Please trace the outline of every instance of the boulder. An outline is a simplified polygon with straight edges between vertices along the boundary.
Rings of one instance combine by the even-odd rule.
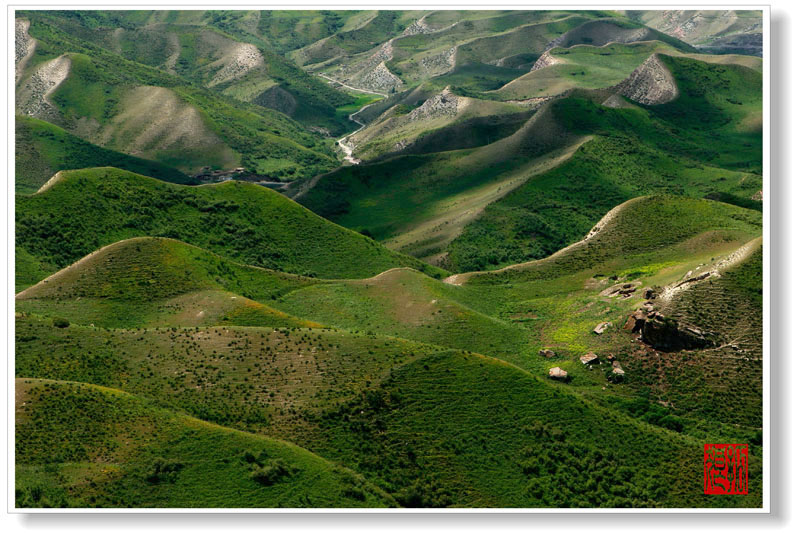
[[[629,316],[623,328],[627,331],[634,333],[639,333],[642,329],[647,319],[647,312],[641,308]]]
[[[608,328],[612,326],[612,322],[603,322],[599,324],[593,329],[594,333],[599,335],[605,332]]]
[[[552,358],[556,356],[556,354],[553,350],[547,349],[543,349],[539,351],[539,355],[544,357],[547,358]]]
[[[703,331],[693,326],[655,312],[649,314],[642,328],[642,340],[647,344],[658,350],[667,352],[710,348],[720,344],[717,336],[712,333]]]
[[[551,379],[566,380],[568,377],[568,373],[564,370],[559,367],[554,367],[549,369],[549,376]]]
[[[588,353],[580,357],[580,360],[584,365],[595,364],[599,363],[599,358],[595,353],[591,352]]]

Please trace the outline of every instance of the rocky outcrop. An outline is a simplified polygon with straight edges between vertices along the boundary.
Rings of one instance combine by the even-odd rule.
[[[638,103],[646,105],[655,105],[664,104],[673,100],[678,96],[678,88],[671,73],[659,58],[658,54],[653,54],[641,65],[634,70],[628,78],[615,87],[616,92]]]
[[[549,378],[564,381],[568,380],[568,372],[564,370],[559,367],[554,367],[549,369]]]
[[[616,284],[603,290],[600,294],[605,297],[619,297],[623,299],[630,298],[635,294],[637,287],[641,285],[641,281],[634,281],[632,282],[622,283]]]
[[[216,73],[208,85],[212,87],[219,84],[229,82],[240,78],[255,68],[264,64],[264,59],[257,47],[255,45],[247,43],[237,43],[230,52],[221,62],[222,66]]]
[[[36,46],[36,40],[29,35],[28,30],[30,26],[30,21],[23,19],[15,19],[15,81],[19,81],[23,70],[28,61],[33,54]]]
[[[70,71],[71,62],[68,56],[62,55],[39,66],[30,78],[29,77],[17,92],[16,107],[23,114],[51,121],[58,121],[60,114],[54,104],[50,101],[49,97],[67,77]]]
[[[391,72],[386,66],[384,62],[380,62],[373,70],[367,73],[358,80],[358,86],[378,91],[389,92],[396,89],[402,85],[402,80]]]
[[[456,47],[452,47],[441,52],[424,57],[420,60],[420,64],[424,73],[428,76],[435,76],[447,73],[455,67],[456,53]]]
[[[405,36],[421,34],[426,34],[435,32],[436,30],[427,25],[423,17],[410,25],[403,31],[402,35]]]
[[[451,92],[448,87],[441,92],[433,96],[427,100],[417,108],[410,112],[407,116],[408,121],[437,118],[445,116],[455,116],[458,112],[462,99]]]
[[[719,341],[713,333],[705,332],[694,326],[682,323],[672,318],[667,317],[656,311],[651,311],[644,323],[641,330],[642,341],[656,349],[667,352],[711,348],[719,345]]]
[[[551,55],[549,51],[547,51],[540,56],[537,60],[532,67],[530,71],[533,72],[556,64],[563,63],[561,60]]]

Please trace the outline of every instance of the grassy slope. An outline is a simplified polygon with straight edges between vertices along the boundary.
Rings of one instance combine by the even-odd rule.
[[[335,465],[307,451],[282,441],[239,432],[168,411],[149,401],[112,389],[75,383],[19,378],[16,383],[16,506],[21,507],[356,507],[394,506],[391,498],[349,470]],[[54,453],[52,440],[58,438],[58,451]]]
[[[63,179],[41,194],[17,197],[17,245],[38,260],[40,271],[52,272],[107,244],[137,236],[158,236],[173,237],[208,249],[235,260],[258,266],[323,277],[366,277],[396,266],[412,266],[434,274],[441,272],[411,258],[388,250],[370,239],[330,223],[275,192],[257,185],[235,182],[193,188],[170,184],[116,169],[102,168],[64,172]],[[31,272],[22,278],[28,283],[38,281]],[[19,265],[30,270],[37,266],[27,261]],[[355,264],[351,261],[354,256],[360,259]]]
[[[756,447],[750,466],[751,497],[719,499],[701,495],[702,476],[699,453],[704,442],[631,420],[600,407],[560,385],[552,385],[503,362],[481,356],[451,353],[436,355],[410,363],[383,382],[377,390],[323,418],[320,451],[350,464],[357,463],[361,471],[394,495],[401,504],[409,506],[523,507],[728,506],[760,506],[760,464]]]
[[[126,60],[100,47],[72,36],[32,16],[30,34],[38,40],[36,52],[27,69],[31,73],[41,62],[69,52],[72,65],[70,76],[53,94],[52,99],[60,110],[66,130],[82,131],[86,124],[103,126],[103,144],[114,147],[117,142],[123,150],[130,139],[124,123],[118,124],[114,119],[137,117],[137,105],[154,103],[130,101],[136,87],[147,86],[162,87],[196,112],[208,131],[223,141],[216,146],[197,151],[199,139],[190,135],[179,140],[186,146],[181,150],[174,147],[165,152],[160,152],[157,145],[151,148],[151,156],[180,168],[197,169],[208,164],[219,166],[237,166],[231,158],[239,157],[241,165],[254,174],[289,179],[300,176],[309,176],[336,166],[323,138],[309,132],[286,116],[274,110],[240,102],[190,84],[180,78],[141,64]],[[145,124],[138,124],[135,120],[127,122],[144,136]]]
[[[596,89],[614,86],[622,81],[654,52],[666,52],[679,53],[674,49],[660,41],[651,41],[624,44],[612,43],[603,46],[577,45],[570,48],[555,47],[547,52],[559,63],[520,76],[489,95],[503,100],[520,99],[558,95],[572,88]]]
[[[270,301],[287,292],[315,283],[313,279],[242,265],[205,251],[174,240],[145,237],[130,239],[109,245],[51,276],[46,280],[18,294],[16,308],[45,316],[65,318],[74,323],[104,327],[130,327],[233,325],[254,325],[278,327],[315,325],[290,316],[269,307]]]
[[[645,109],[608,109],[579,94],[553,103],[556,118],[568,131],[595,135],[595,139],[581,147],[568,162],[533,179],[488,207],[449,247],[449,267],[460,272],[519,262],[548,255],[584,235],[602,214],[623,201],[642,194],[661,192],[698,197],[710,195],[744,206],[759,207],[749,198],[761,188],[760,73],[735,65],[711,65],[690,59],[661,56],[674,73],[681,92],[674,102]]]
[[[394,248],[419,257],[429,257],[441,252],[468,222],[478,215],[483,207],[537,173],[557,165],[584,139],[570,134],[556,124],[548,107],[530,119],[512,135],[476,149],[418,155],[400,156],[372,164],[344,167],[313,182],[314,186],[298,197],[298,201],[321,215],[347,227],[367,231],[377,239]],[[450,137],[458,137],[458,131],[452,131]]]
[[[351,127],[346,119],[337,115],[335,108],[352,100],[348,95],[335,90],[319,79],[306,73],[274,50],[271,41],[273,36],[266,32],[273,26],[266,20],[255,29],[244,12],[209,12],[204,14],[201,20],[188,20],[177,22],[142,20],[135,13],[86,11],[78,17],[74,12],[50,12],[38,15],[72,34],[98,45],[129,60],[163,69],[173,68],[180,77],[199,85],[207,85],[219,69],[215,62],[224,61],[230,48],[241,42],[255,45],[264,58],[264,65],[256,68],[241,78],[214,86],[215,90],[243,101],[259,103],[258,97],[270,87],[278,86],[293,96],[296,105],[288,115],[308,126],[326,127],[336,134]]]
[[[62,330],[34,316],[17,319],[17,375],[85,381],[120,388],[154,399],[204,419],[291,439],[307,448],[352,467],[395,496],[402,505],[534,505],[757,505],[760,453],[754,441],[751,477],[753,500],[704,500],[694,488],[699,470],[692,460],[704,440],[748,440],[757,429],[758,397],[739,397],[738,408],[727,414],[705,409],[727,393],[718,381],[713,389],[693,387],[702,396],[687,405],[679,397],[690,392],[680,380],[673,390],[651,382],[663,368],[637,364],[638,349],[618,327],[602,337],[589,333],[598,321],[611,318],[617,325],[637,302],[598,297],[601,285],[586,285],[598,275],[663,284],[679,279],[684,272],[758,234],[758,213],[717,202],[661,197],[636,201],[621,210],[593,240],[550,259],[515,269],[469,278],[466,286],[446,285],[406,270],[396,270],[366,281],[320,284],[288,293],[274,302],[367,334],[332,330],[237,328],[106,330],[73,325]],[[372,332],[412,337],[447,346],[477,346],[542,376],[554,365],[567,368],[582,399],[497,360],[376,335]],[[608,385],[602,369],[586,369],[574,360],[587,350],[616,354],[630,376],[627,385]],[[720,372],[719,360],[696,352],[706,372]],[[654,470],[643,467],[645,448],[664,461]],[[555,360],[542,359],[535,351],[547,345],[559,352]],[[572,473],[588,469],[599,474],[578,485]],[[136,292],[138,284],[130,276],[116,285]],[[179,262],[174,270],[188,279],[199,278]],[[656,220],[664,231],[642,234],[639,226],[651,227]],[[745,374],[757,380],[758,366],[749,366]],[[658,408],[655,399],[678,405],[669,409]],[[644,448],[625,446],[639,438]]]
[[[67,132],[59,127],[31,117],[17,116],[15,120],[15,190],[19,193],[30,194],[37,190],[58,171],[104,166],[111,166],[175,183],[191,184],[193,180],[178,170],[156,162],[134,157],[97,146]]]

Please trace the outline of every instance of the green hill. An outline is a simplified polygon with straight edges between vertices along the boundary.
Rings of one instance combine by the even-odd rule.
[[[177,170],[154,161],[150,161],[99,147],[67,132],[61,128],[37,119],[17,115],[15,119],[15,190],[19,193],[29,194],[35,192],[58,171],[105,166],[112,166],[174,183],[195,184],[194,180]]]
[[[210,12],[198,19],[158,20],[157,14],[143,21],[136,13],[121,11],[85,11],[76,17],[74,12],[52,12],[31,14],[33,18],[47,21],[71,34],[131,61],[157,68],[235,99],[271,108],[286,114],[305,125],[328,129],[335,134],[348,129],[351,124],[336,113],[336,108],[351,102],[351,97],[330,87],[327,83],[304,72],[289,60],[272,50],[269,36],[253,30],[250,24],[223,20],[220,12]]]
[[[604,93],[579,93],[553,102],[552,111],[556,120],[566,130],[575,134],[593,135],[594,139],[580,147],[570,159],[558,167],[543,173],[488,206],[449,246],[446,267],[458,271],[489,268],[547,256],[579,238],[608,210],[627,199],[643,194],[666,193],[697,197],[723,197],[729,202],[758,209],[760,204],[751,199],[761,188],[761,147],[759,73],[737,65],[714,65],[686,58],[659,56],[674,74],[679,90],[678,98],[663,105],[610,108],[603,105]]]
[[[17,295],[17,308],[53,318],[65,318],[74,323],[93,324],[99,327],[152,327],[157,326],[254,325],[278,327],[302,326],[309,327],[317,324],[300,320],[269,307],[270,301],[285,293],[316,282],[312,279],[243,265],[175,240],[144,237],[125,240],[102,248]]]
[[[25,66],[17,83],[16,108],[23,114],[47,120],[84,139],[107,148],[161,162],[188,172],[196,173],[207,167],[230,170],[242,166],[248,174],[276,179],[292,179],[299,176],[310,176],[334,167],[335,162],[326,140],[283,114],[272,109],[246,103],[194,84],[179,77],[143,64],[130,61],[47,23],[45,18],[32,16],[29,33],[36,41],[34,53]]]
[[[113,168],[62,172],[62,178],[44,191],[30,196],[18,195],[16,245],[36,260],[32,265],[29,260],[20,265],[30,271],[36,268],[45,272],[53,272],[70,264],[100,247],[135,236],[158,236],[175,238],[207,249],[239,262],[301,274],[335,278],[353,278],[370,276],[396,266],[411,266],[433,274],[441,272],[412,258],[390,251],[368,238],[330,223],[275,192],[258,185],[236,182],[227,182],[211,186],[189,187],[171,184]],[[26,284],[40,281],[32,274],[25,279]]]
[[[236,431],[171,412],[150,401],[116,390],[84,384],[23,378],[16,381],[16,506],[20,508],[45,507],[374,507],[395,506],[391,498],[350,470],[335,465],[303,449],[286,442]],[[60,443],[56,452],[51,445],[56,439]]]
[[[752,446],[749,497],[709,497],[697,489],[703,482],[699,456],[704,441],[635,421],[603,408],[560,385],[548,383],[501,361],[476,355],[447,353],[425,358],[405,365],[359,402],[353,402],[321,420],[326,442],[317,449],[348,464],[358,463],[363,474],[393,494],[400,504],[413,507],[626,507],[696,507],[761,506],[759,449]]]

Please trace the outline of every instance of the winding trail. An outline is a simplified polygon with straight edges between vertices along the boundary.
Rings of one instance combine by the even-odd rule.
[[[336,141],[336,143],[344,153],[344,160],[349,163],[355,165],[359,164],[362,160],[352,157],[353,147],[346,144],[346,140],[353,135],[359,132],[365,128],[367,125],[354,117],[371,106],[377,104],[380,100],[366,105],[348,116],[349,119],[359,125],[358,129],[344,136]],[[384,98],[388,98],[387,94],[369,90],[357,88],[343,83],[330,77],[320,73],[319,76],[331,82],[336,83],[344,87],[355,91],[378,95]]]

